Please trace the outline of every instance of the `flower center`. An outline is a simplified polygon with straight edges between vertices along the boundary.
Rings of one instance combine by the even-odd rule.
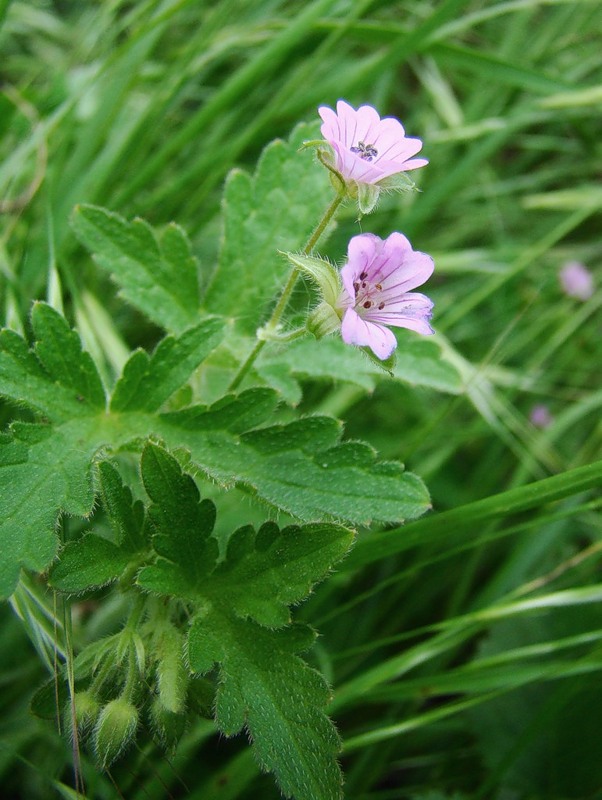
[[[361,159],[365,160],[370,161],[378,155],[378,152],[375,147],[371,144],[367,144],[360,140],[357,145],[350,148],[351,152],[355,153],[359,155]]]
[[[382,285],[379,283],[373,284],[367,280],[367,272],[362,272],[354,283],[355,297],[355,309],[360,316],[365,315],[365,312],[375,308],[381,310],[385,308],[385,303],[382,297]]]

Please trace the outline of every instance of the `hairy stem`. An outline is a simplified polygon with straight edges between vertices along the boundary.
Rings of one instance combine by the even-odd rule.
[[[264,331],[274,331],[279,323],[289,301],[299,275],[299,269],[293,268],[284,287],[270,318],[263,328]],[[328,207],[324,214],[309,238],[302,251],[303,255],[308,255],[312,250],[322,235],[344,198],[343,192],[339,192]],[[257,341],[248,357],[239,369],[228,388],[229,391],[234,391],[241,383],[251,368],[257,357],[269,339],[269,336]]]

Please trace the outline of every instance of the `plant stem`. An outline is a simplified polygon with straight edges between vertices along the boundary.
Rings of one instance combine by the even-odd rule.
[[[292,270],[269,320],[263,330],[275,330],[289,301],[299,275],[299,271],[295,266]],[[340,191],[328,207],[324,214],[309,238],[302,251],[303,255],[308,255],[316,244],[336,212],[345,195]],[[231,382],[228,391],[234,391],[246,376],[268,339],[259,339],[253,349]]]

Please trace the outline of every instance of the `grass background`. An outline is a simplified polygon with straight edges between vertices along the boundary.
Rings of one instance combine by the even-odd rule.
[[[0,304],[5,324],[24,331],[32,298],[62,303],[92,352],[109,363],[135,345],[152,345],[158,333],[116,298],[114,289],[76,244],[67,223],[74,204],[88,201],[159,225],[175,219],[191,236],[206,279],[219,245],[220,187],[232,166],[253,167],[263,145],[342,97],[355,105],[367,102],[401,119],[409,135],[422,137],[430,166],[416,174],[421,194],[387,198],[363,227],[378,234],[400,229],[436,262],[434,323],[444,350],[463,375],[463,394],[454,397],[385,381],[370,396],[344,384],[306,386],[302,409],[334,412],[346,420],[348,436],[369,439],[386,457],[399,458],[427,481],[437,513],[403,529],[395,553],[382,549],[380,538],[365,536],[350,559],[301,611],[323,633],[313,657],[334,686],[333,714],[345,741],[346,796],[354,800],[484,798],[602,797],[600,557],[601,357],[601,208],[602,7],[595,1],[426,2],[222,0],[4,2],[0,2],[0,157]],[[276,798],[271,778],[259,776],[244,742],[217,740],[209,723],[201,722],[189,732],[172,763],[147,745],[133,752],[111,781],[84,762],[89,797]],[[69,797],[70,750],[47,725],[28,716],[28,698],[45,674],[20,625],[8,608],[2,614],[0,778],[10,797]],[[557,271],[569,260],[580,260],[592,270],[597,289],[585,303],[561,292]],[[353,208],[347,208],[326,250],[335,258],[358,227]],[[528,417],[536,402],[548,405],[554,421],[545,429],[534,428]],[[1,406],[3,424],[15,410]]]

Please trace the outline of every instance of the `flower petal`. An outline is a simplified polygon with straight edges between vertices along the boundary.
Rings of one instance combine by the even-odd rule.
[[[361,318],[353,309],[349,308],[344,315],[341,328],[341,335],[344,343],[370,347],[376,356],[382,360],[388,359],[398,344],[394,335],[389,329]]]
[[[428,255],[419,251],[414,251],[406,237],[398,233],[392,233],[384,243],[382,264],[375,278],[382,287],[383,297],[388,303],[397,296],[417,287],[425,283],[434,271],[434,263],[432,258]]]
[[[343,284],[345,288],[351,297],[355,298],[356,293],[353,284],[364,271],[368,272],[371,264],[380,249],[381,242],[380,238],[373,234],[367,233],[352,237],[348,246],[348,260],[341,270],[341,276]]]
[[[339,141],[348,149],[353,145],[354,141],[357,137],[358,123],[357,111],[350,105],[342,100],[337,101],[337,115],[339,119],[340,135]]]
[[[421,139],[406,137],[402,123],[392,117],[380,118],[379,114],[372,106],[362,105],[357,110],[343,100],[338,100],[336,111],[326,106],[321,106],[318,110],[323,122],[321,129],[322,134],[336,152],[336,167],[346,181],[354,181],[360,184],[374,184],[394,174],[419,168],[429,162],[424,158],[411,158],[422,149]],[[372,147],[378,152],[371,160],[354,151],[361,142]]]
[[[322,106],[318,108],[318,112],[323,121],[321,128],[322,135],[328,142],[339,140],[340,136],[339,121],[337,114],[334,110],[326,106]]]
[[[391,125],[383,131],[375,145],[378,151],[378,160],[389,161],[394,161],[401,163],[415,155],[422,149],[422,141],[417,138],[406,137],[402,135]],[[397,122],[395,119],[390,122]]]
[[[364,315],[367,321],[390,326],[407,328],[425,335],[433,334],[434,332],[429,323],[432,314],[433,302],[427,297],[419,293],[409,293],[402,296],[395,302],[387,303],[382,310],[375,307]]]
[[[385,177],[383,171],[374,163],[362,158],[358,155],[352,152],[341,143],[334,140],[331,144],[337,155],[337,168],[346,180],[352,180],[361,183],[375,183]]]

